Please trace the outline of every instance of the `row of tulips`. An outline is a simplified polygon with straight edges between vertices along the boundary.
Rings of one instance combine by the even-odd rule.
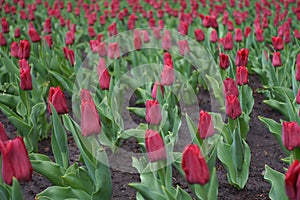
[[[91,198],[111,199],[111,180],[105,148],[110,148],[114,151],[118,148],[121,140],[136,137],[146,157],[134,158],[132,164],[140,174],[142,182],[129,184],[137,191],[137,199],[191,199],[188,193],[178,186],[172,187],[172,164],[185,177],[197,199],[216,199],[218,186],[215,165],[216,156],[224,164],[227,170],[229,183],[240,189],[244,187],[249,176],[250,151],[246,138],[249,128],[250,116],[254,102],[251,89],[247,85],[249,72],[256,72],[265,86],[263,91],[267,98],[266,104],[281,111],[292,122],[281,125],[270,119],[260,118],[288,150],[293,152],[287,162],[292,164],[286,175],[285,188],[290,199],[297,199],[297,189],[294,184],[298,171],[297,139],[292,136],[297,131],[298,115],[298,105],[295,101],[298,90],[298,60],[295,68],[296,52],[289,44],[298,44],[299,34],[297,25],[292,23],[299,18],[299,3],[288,1],[278,3],[265,1],[251,5],[249,1],[239,1],[237,5],[232,1],[222,3],[210,1],[208,6],[206,1],[177,2],[149,1],[138,2],[132,1],[92,2],[88,4],[82,1],[65,3],[61,1],[46,2],[38,1],[26,4],[21,0],[12,5],[8,2],[1,2],[2,24],[0,36],[1,56],[1,88],[0,109],[18,130],[19,137],[9,141],[1,131],[2,172],[7,171],[2,178],[7,185],[2,184],[1,189],[7,198],[20,194],[20,188],[16,180],[30,180],[32,172],[31,168],[45,176],[52,182],[53,186],[38,194],[38,198],[47,197],[55,199],[65,196],[82,199]],[[225,124],[221,115],[214,112],[200,111],[198,128],[188,114],[186,119],[193,144],[187,144],[181,152],[174,151],[180,137],[181,113],[178,100],[182,98],[186,104],[197,89],[198,84],[211,91],[221,106],[220,110],[229,117]],[[127,108],[146,120],[147,124],[142,123],[136,128],[124,130],[124,120],[120,117],[122,100],[114,95],[123,93],[122,84],[135,89],[139,82],[147,83],[138,87],[136,93],[139,102],[145,103],[145,108]],[[281,187],[280,191],[271,190],[270,198],[279,199],[287,198],[284,189],[283,175],[267,167],[265,178],[273,183],[278,182]],[[79,149],[84,166],[80,166],[76,163],[70,165],[66,135],[66,129],[72,134]],[[51,161],[48,157],[37,153],[38,141],[47,137],[52,127],[51,143],[55,161]],[[74,118],[70,117],[63,90],[73,94],[73,110]],[[161,68],[139,68],[140,64],[155,62],[161,64]],[[143,28],[122,34],[123,31],[142,27],[147,23],[150,29]],[[19,158],[14,156],[15,146],[22,150]],[[251,18],[255,18],[253,28],[247,24]],[[165,29],[165,26],[177,29],[179,33]],[[269,26],[269,22],[279,26],[278,30]],[[90,53],[88,59],[83,61],[82,55]],[[51,116],[50,125],[47,120],[48,112]],[[162,49],[155,52],[145,48]],[[48,16],[39,15],[43,11],[47,12]],[[246,10],[253,5],[256,10]],[[27,157],[24,144],[30,154]],[[21,23],[25,23],[29,26],[20,27]],[[129,65],[130,69],[131,76],[127,73]],[[289,56],[293,57],[293,61],[289,62]],[[22,172],[20,165],[26,166]],[[208,52],[200,46],[205,45]],[[273,35],[272,40],[266,35]],[[275,181],[269,177],[276,177]],[[196,39],[192,41],[189,36]],[[273,16],[272,10],[276,10]]]

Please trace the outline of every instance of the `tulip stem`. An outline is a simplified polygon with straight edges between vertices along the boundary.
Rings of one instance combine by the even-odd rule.
[[[294,149],[292,153],[292,156],[293,160],[297,160],[300,161],[300,148],[298,147]]]

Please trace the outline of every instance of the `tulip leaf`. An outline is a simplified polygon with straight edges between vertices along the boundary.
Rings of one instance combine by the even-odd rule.
[[[7,55],[8,54],[0,49],[0,53],[3,58],[3,64],[5,67],[7,71],[8,72],[12,74],[19,75],[19,69]]]
[[[145,118],[146,114],[145,108],[135,107],[127,107],[127,108],[129,111],[134,113],[138,116],[142,118]]]
[[[252,89],[247,85],[243,85],[239,87],[240,89],[240,93],[241,93],[240,97],[239,97],[242,109],[242,110],[245,114],[250,115],[254,105],[254,101]]]
[[[218,101],[220,104],[221,109],[223,106],[224,108],[225,103],[224,102],[223,90],[223,86],[220,87],[220,82],[213,77],[212,77],[208,75],[206,75],[206,77],[208,80],[208,82],[210,86],[211,87],[209,91],[213,92],[213,93],[215,97]]]
[[[288,200],[288,198],[285,192],[284,181],[285,175],[271,168],[267,165],[265,165],[265,172],[264,179],[271,184],[271,188],[269,194],[270,199],[275,200]]]
[[[192,140],[192,142],[198,144],[198,145],[200,148],[203,142],[200,138],[198,133],[198,129],[197,127],[192,120],[188,115],[187,113],[186,115],[186,119],[188,127]]]
[[[179,200],[174,196],[175,193],[176,196],[176,193],[173,192],[175,191],[170,191],[166,188],[163,186],[162,187],[163,191],[166,197],[164,197],[168,200]],[[175,189],[173,188],[172,188],[173,190]]]
[[[49,187],[41,193],[37,194],[36,198],[40,200],[46,200],[67,199],[89,199],[92,197],[84,191],[79,189],[75,189],[71,187],[52,186],[50,187]]]
[[[210,180],[206,187],[208,187],[208,198],[206,199],[218,199],[218,180],[216,172],[216,168],[215,167],[211,170],[210,179]]]
[[[20,97],[15,95],[4,93],[0,93],[0,103],[1,103],[11,108],[14,108],[18,103],[19,101],[20,103]]]
[[[0,185],[0,199],[3,200],[10,200],[8,191],[6,189],[3,185]]]
[[[278,100],[270,99],[268,100],[263,100],[263,102],[272,108],[280,112],[287,118],[289,118],[289,114],[286,106],[286,103],[277,101]]]
[[[176,200],[192,200],[191,196],[184,190],[178,185],[177,186],[176,193],[176,197],[175,195]]]
[[[54,71],[51,71],[50,69],[49,73],[53,75],[58,81],[61,85],[62,83],[63,88],[65,88],[68,92],[72,92],[73,90],[72,91],[73,87],[73,82],[67,77],[65,77],[58,73]]]
[[[166,198],[161,194],[149,189],[150,188],[140,183],[129,183],[128,185],[138,191],[142,196],[143,197],[148,200],[166,200]]]
[[[11,200],[23,200],[23,196],[22,191],[20,185],[18,181],[14,176],[13,178],[12,189],[11,193],[12,197],[11,195]]]

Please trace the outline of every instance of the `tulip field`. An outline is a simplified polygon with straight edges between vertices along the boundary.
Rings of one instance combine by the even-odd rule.
[[[49,0],[0,0],[1,25],[0,34],[0,143],[1,161],[0,200],[42,199],[92,199],[184,200],[247,199],[300,200],[300,60],[300,0],[265,0],[261,1],[239,0],[111,0]]]

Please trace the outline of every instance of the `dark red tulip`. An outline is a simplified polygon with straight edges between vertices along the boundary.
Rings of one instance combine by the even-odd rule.
[[[221,53],[219,55],[219,62],[220,68],[224,70],[228,68],[230,63],[229,62],[229,56],[227,54]]]
[[[286,44],[290,43],[291,39],[290,31],[285,31],[284,36],[284,43]]]
[[[67,46],[68,45],[72,45],[73,44],[75,40],[75,36],[73,32],[72,31],[68,31],[66,34],[66,42],[65,40]]]
[[[164,89],[162,85],[158,82],[155,82],[153,86],[152,92],[151,95],[152,93],[152,98],[155,99],[157,98],[157,90],[159,86],[162,96],[164,95]]]
[[[248,83],[248,69],[244,66],[238,66],[236,70],[236,83],[239,85],[243,85]]]
[[[282,65],[280,52],[274,52],[272,59],[272,63],[274,67],[278,67]]]
[[[296,97],[296,103],[299,104],[300,104],[300,89],[299,89],[297,94]]]
[[[213,135],[214,133],[214,127],[212,119],[210,114],[202,110],[201,109],[200,114],[198,126],[198,132],[201,139],[204,139],[209,137]]]
[[[245,27],[244,36],[246,38],[248,38],[251,32],[251,27],[247,26]]]
[[[64,27],[65,25],[65,21],[63,17],[60,17],[59,21],[60,19],[60,26]]]
[[[18,58],[23,59],[28,59],[30,55],[30,42],[26,40],[20,40],[18,55]]]
[[[8,140],[8,137],[4,128],[3,124],[0,122],[0,141],[2,141],[3,142]]]
[[[91,49],[93,53],[98,53],[99,52],[99,48],[98,47],[99,43],[98,40],[90,40],[89,44],[90,42],[90,49]]]
[[[101,15],[100,18],[100,23],[103,27],[105,25],[106,21],[106,19],[104,15]]]
[[[227,78],[223,81],[224,89],[224,95],[225,97],[231,95],[233,95],[237,97],[239,96],[239,93],[238,88],[235,82],[232,78]]]
[[[49,34],[52,33],[51,20],[51,18],[47,18],[45,21],[44,26],[44,32],[45,34]]]
[[[238,50],[237,53],[235,63],[236,66],[246,66],[248,62],[249,49],[243,49],[245,48]]]
[[[81,95],[81,129],[83,136],[87,137],[88,136],[95,134],[99,134],[101,131],[101,124],[99,114],[96,107],[89,90],[83,89],[82,88]]]
[[[156,23],[154,18],[150,18],[148,24],[149,22],[148,26],[152,28],[155,27],[156,27]]]
[[[183,56],[190,53],[189,45],[187,40],[179,40],[178,43],[179,51],[182,56]]]
[[[19,46],[17,42],[12,42],[10,48],[10,53],[12,57],[14,57],[18,58],[18,56]]]
[[[51,115],[52,113],[52,112],[50,104],[52,104],[57,112],[59,114],[63,114],[68,113],[68,108],[66,103],[66,99],[63,92],[62,91],[59,86],[57,87],[50,87],[48,99],[48,110]]]
[[[223,41],[224,50],[231,50],[233,47],[233,41],[231,32],[228,32],[225,37]]]
[[[46,35],[45,37],[44,35],[44,40],[45,40],[49,47],[50,48],[52,48],[53,43],[52,38],[52,36],[50,35]]]
[[[5,183],[9,185],[13,184],[12,183],[13,177],[14,177],[19,181],[30,181],[32,177],[32,173],[33,171],[32,166],[30,162],[27,150],[23,140],[21,137],[16,137],[15,139],[11,140],[4,141],[0,140],[0,146],[2,161],[2,177]]]
[[[150,124],[155,125],[159,125],[161,121],[162,117],[161,113],[161,109],[158,100],[147,100],[146,103],[146,121]]]
[[[2,22],[1,26],[2,24],[2,33],[8,33],[9,31],[9,25],[5,17],[3,18],[2,18],[1,22]]]
[[[300,39],[300,34],[299,30],[295,29],[294,31],[294,35],[296,39]]]
[[[210,39],[210,41],[214,43],[218,41],[218,35],[216,30],[214,28],[211,32]]]
[[[96,36],[96,33],[93,27],[88,27],[88,33],[90,38],[92,38]]]
[[[161,74],[161,84],[164,86],[168,86],[173,84],[175,77],[175,72],[172,61],[171,59],[165,59],[164,67]]]
[[[242,36],[242,32],[240,28],[236,28],[238,29],[235,29],[235,33],[234,38],[235,42],[242,42],[242,38],[243,40]]]
[[[143,36],[143,40],[145,44],[146,43],[150,42],[150,39],[149,34],[147,30],[142,30],[141,32]]]
[[[28,63],[25,59],[21,59],[23,60],[19,60],[20,74],[20,88],[23,90],[32,90],[32,78],[30,72],[30,67]]]
[[[203,26],[207,28],[211,26],[211,21],[210,23],[211,17],[209,16],[204,16],[202,20],[202,22]]]
[[[256,39],[258,42],[263,42],[264,40],[263,29],[258,29],[258,31],[257,29],[255,33]]]
[[[161,29],[157,27],[153,27],[153,32],[154,38],[158,40],[162,38],[161,31]]]
[[[287,171],[285,175],[285,182],[284,180],[285,186],[285,190],[287,195],[290,200],[298,200],[300,199],[299,186],[300,176],[299,178],[300,168],[300,164],[298,160],[294,160],[294,161],[290,166]]]
[[[280,37],[273,36],[272,39],[272,43],[275,50],[278,51],[282,50],[284,48],[283,43],[283,41],[281,37],[279,36]]]
[[[180,21],[178,28],[178,32],[182,35],[187,35],[188,34],[188,30],[189,26],[185,21]]]
[[[296,148],[296,147],[300,147],[300,127],[297,122],[283,122],[282,125],[282,141],[285,147],[290,151]]]
[[[155,162],[161,160],[165,160],[167,159],[165,147],[164,142],[162,138],[159,133],[153,130],[149,129],[146,131],[145,138],[145,143],[147,155],[150,162]]]
[[[108,46],[108,53],[107,53],[109,58],[112,59],[121,57],[120,56],[120,50],[119,46],[117,42],[113,42],[115,43],[110,43]]]
[[[230,20],[228,20],[227,25],[228,32],[229,31],[233,31],[234,30],[234,26],[232,21]]]
[[[108,30],[109,34],[110,37],[118,34],[117,28],[117,24],[118,23],[114,22],[112,24],[108,26]]]
[[[172,46],[172,42],[170,32],[167,30],[164,31],[164,36],[162,38],[162,49],[168,51]]]
[[[17,38],[21,37],[20,36],[20,28],[16,28],[14,33],[14,37]]]
[[[98,53],[100,57],[104,57],[107,56],[106,43],[102,42],[101,41],[98,45]]]
[[[0,32],[0,46],[6,46],[7,45],[7,41],[3,33]]]
[[[134,36],[133,40],[134,46],[136,50],[140,50],[142,47],[142,39],[139,31],[137,30],[134,31]]]
[[[70,49],[68,51],[68,58],[72,66],[74,66],[75,60],[75,58],[74,51]]]
[[[189,184],[199,184],[204,185],[209,182],[210,177],[210,173],[206,162],[205,159],[202,154],[199,147],[195,144],[191,144],[187,146],[186,146],[183,152],[182,157],[182,168],[185,174],[186,179]]]
[[[129,19],[128,18],[127,26],[128,30],[133,30],[135,27],[135,20]]]
[[[100,58],[99,63],[98,61],[98,66],[97,73],[98,71],[99,82],[101,90],[108,90],[110,86],[110,75],[107,69],[105,60],[104,58]]]
[[[228,95],[230,96],[226,96],[226,102],[225,100],[226,109],[226,113],[228,116],[229,117],[234,120],[235,119],[241,115],[242,113],[241,107],[238,97],[234,95]]]
[[[30,28],[28,32],[28,34],[32,42],[39,42],[41,40],[40,36],[36,30],[37,29],[31,28]]]
[[[205,37],[204,32],[200,29],[196,29],[194,32],[196,40],[199,42],[204,41]]]

